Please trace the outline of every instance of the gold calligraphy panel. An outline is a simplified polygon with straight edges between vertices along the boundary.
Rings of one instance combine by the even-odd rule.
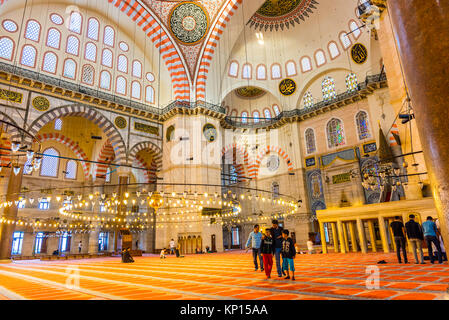
[[[352,47],[351,52],[351,56],[354,62],[358,64],[362,64],[367,61],[368,53],[367,48],[362,44],[361,43],[357,43]]]
[[[23,94],[16,92],[11,91],[3,89],[0,89],[0,99],[17,103],[22,103],[23,99]]]
[[[283,80],[282,80],[280,84],[279,85],[279,90],[282,95],[288,96],[294,94],[297,88],[296,82],[294,80],[287,78]]]

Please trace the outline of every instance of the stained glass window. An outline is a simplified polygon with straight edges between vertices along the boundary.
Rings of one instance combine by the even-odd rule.
[[[52,28],[48,30],[46,46],[54,48],[58,49],[60,48],[61,34],[57,29],[53,28]]]
[[[238,182],[238,175],[236,169],[234,165],[230,165],[230,175],[229,182],[230,184],[234,184]]]
[[[142,76],[142,63],[136,60],[132,62],[134,63],[133,64],[132,73],[134,77],[141,78]]]
[[[346,76],[346,85],[347,91],[351,92],[356,91],[357,91],[358,87],[358,82],[356,74],[352,73]]]
[[[108,90],[110,90],[111,86],[111,75],[106,71],[102,71],[100,75],[100,88]]]
[[[62,125],[63,123],[62,119],[59,118],[55,120],[54,129],[58,131],[60,131],[62,129]]]
[[[113,55],[112,51],[108,49],[104,49],[102,55],[102,65],[113,68],[112,67]]]
[[[87,37],[94,40],[98,41],[99,29],[99,22],[94,18],[90,18],[88,22],[88,26]]]
[[[25,34],[25,38],[31,40],[38,42],[39,41],[41,28],[39,23],[38,22],[34,20],[29,20],[31,21],[28,21]]]
[[[280,114],[279,106],[275,104],[274,106],[273,104],[273,109],[276,117],[277,116]]]
[[[266,69],[265,65],[259,65],[257,68],[257,80],[266,80]]]
[[[86,44],[85,51],[85,59],[94,62],[96,62],[97,56],[97,48],[95,44],[91,42],[89,42]]]
[[[310,128],[305,131],[306,148],[307,154],[311,154],[315,152],[316,152],[316,147],[314,130]]]
[[[13,52],[14,44],[12,40],[6,37],[2,37],[1,39],[0,37],[0,58],[2,58],[8,60],[12,60],[12,56]]]
[[[112,47],[114,46],[115,38],[115,32],[113,28],[109,26],[106,26],[104,32],[104,44]]]
[[[116,92],[120,94],[125,95],[126,93],[126,79],[124,77],[120,76],[118,76],[116,82]]]
[[[146,89],[146,102],[150,103],[154,103],[154,88],[150,86],[147,86]]]
[[[334,118],[333,118],[328,122],[327,127],[327,132],[328,144],[329,148],[331,148],[341,146],[345,144],[345,138],[341,120]]]
[[[309,92],[309,91],[305,93],[303,97],[303,103],[305,108],[309,108],[313,107],[314,104],[313,99],[311,92]]]
[[[357,113],[356,117],[356,121],[359,139],[361,140],[365,139],[370,138],[368,119],[367,113],[365,111],[361,111]]]
[[[264,112],[265,118],[267,119],[271,119],[271,113],[269,109],[265,109]]]
[[[80,45],[79,39],[74,36],[69,36],[67,39],[66,52],[77,56],[79,53],[79,43]]]
[[[254,123],[258,123],[260,119],[260,115],[258,111],[254,111],[253,114],[253,119]]]
[[[323,81],[322,82],[322,86],[323,100],[328,101],[329,101],[336,98],[335,83],[334,79],[330,77],[325,77]]]
[[[51,73],[56,73],[57,61],[57,55],[51,52],[47,52],[44,56],[43,66],[42,70]]]
[[[35,254],[39,254],[41,253],[42,245],[44,241],[44,233],[42,232],[38,232],[36,235],[35,243],[35,247],[34,252]]]
[[[248,113],[246,112],[242,112],[241,117],[242,117],[241,121],[243,122],[241,123],[247,123],[248,119],[247,119],[248,117]]]
[[[58,173],[59,159],[59,153],[56,149],[52,148],[49,148],[43,151],[44,155],[42,160],[41,169],[41,173],[40,171],[41,176],[53,177],[57,177]]]
[[[84,65],[82,71],[82,82],[91,85],[93,85],[94,81],[94,75],[95,71],[93,67],[90,65]]]
[[[118,62],[117,69],[122,72],[127,73],[128,71],[128,60],[126,56],[122,55],[121,54],[118,58]]]
[[[111,171],[109,167],[108,166],[106,173],[105,182],[110,182],[111,180]]]
[[[72,12],[70,17],[69,28],[70,31],[80,34],[81,33],[82,21],[82,17],[80,13],[78,12]]]
[[[132,82],[131,94],[132,98],[139,99],[141,98],[141,86],[139,82],[135,81]]]
[[[65,176],[66,179],[76,179],[77,175],[77,164],[75,160],[69,160],[66,165]]]
[[[13,255],[17,255],[21,254],[22,250],[22,246],[24,234],[24,232],[21,232],[17,231],[13,233],[13,238],[11,254]]]
[[[76,63],[75,61],[71,59],[67,59],[64,64],[64,76],[68,78],[73,79],[75,78],[76,68]]]
[[[21,64],[29,67],[33,67],[35,66],[36,58],[37,51],[36,50],[33,46],[29,45],[25,45],[22,51]]]

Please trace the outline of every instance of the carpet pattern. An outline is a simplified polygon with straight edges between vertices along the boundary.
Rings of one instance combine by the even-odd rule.
[[[354,299],[422,300],[444,299],[449,285],[449,268],[448,263],[419,265],[413,264],[397,264],[395,254],[357,254],[297,255],[295,262],[295,281],[278,278],[275,265],[271,280],[266,280],[263,272],[255,271],[251,255],[240,251],[220,254],[191,255],[178,259],[170,255],[166,260],[153,255],[135,258],[134,264],[124,264],[114,257],[98,259],[42,262],[37,260],[0,264],[0,300],[14,299],[51,300],[129,300],[208,300],[212,299],[225,300],[305,300]],[[367,267],[374,268],[379,271],[379,287],[372,289],[367,286]],[[387,264],[377,265],[378,260],[387,260]]]

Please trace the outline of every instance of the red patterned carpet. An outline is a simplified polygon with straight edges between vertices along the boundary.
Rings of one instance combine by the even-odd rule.
[[[50,262],[30,261],[20,261],[0,264],[0,299],[64,300],[69,299],[81,300],[94,299],[153,299],[157,300],[184,299],[192,300],[203,299],[258,299],[262,300],[323,299],[442,299],[449,284],[449,267],[447,263],[430,265],[396,264],[395,254],[356,254],[298,255],[295,260],[296,274],[296,281],[281,279],[274,271],[272,280],[265,280],[264,273],[254,271],[251,255],[239,251],[221,254],[193,255],[178,259],[170,256],[165,260],[155,256],[137,257],[134,264],[121,264],[119,258],[108,258]],[[366,284],[366,267],[372,265],[379,266],[380,275],[379,289],[367,289]],[[378,260],[386,260],[389,264],[377,265]]]

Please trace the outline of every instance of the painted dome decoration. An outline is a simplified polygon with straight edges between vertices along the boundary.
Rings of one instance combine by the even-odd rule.
[[[190,2],[186,1],[174,6],[170,13],[169,20],[169,26],[171,32],[177,40],[186,45],[194,45],[201,41],[205,36],[208,30],[209,22],[208,16],[205,9],[200,5],[194,2]]]
[[[307,18],[313,13],[313,9],[317,9],[316,5],[319,3],[315,0],[267,0],[252,17],[249,22],[250,27],[261,30],[266,31],[269,29],[271,31],[287,28],[296,24],[299,24]]]
[[[266,93],[265,91],[259,88],[251,86],[244,86],[246,87],[242,87],[235,90],[236,95],[241,98],[258,98],[262,96]]]

